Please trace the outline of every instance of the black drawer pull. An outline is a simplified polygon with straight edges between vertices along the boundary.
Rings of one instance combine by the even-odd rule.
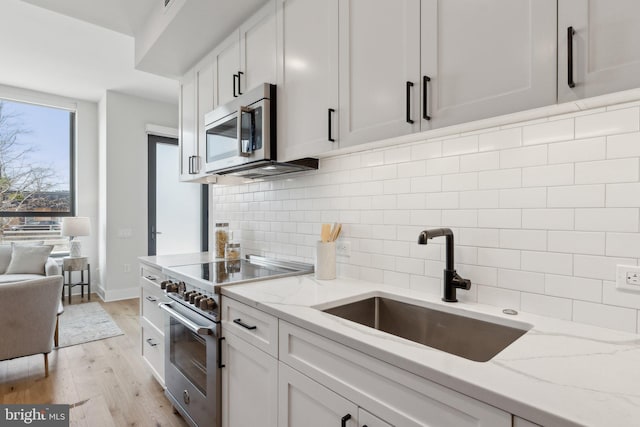
[[[225,337],[221,337],[219,338],[218,339],[218,368],[224,368],[226,365],[222,363],[222,341],[225,340]]]
[[[430,77],[425,75],[424,77],[423,75],[423,119],[427,120],[431,120],[431,118],[428,113],[428,85],[431,80]]]
[[[151,296],[147,296],[146,299],[147,300],[151,302],[156,302],[157,300],[157,298]]]
[[[331,108],[329,108],[328,111],[328,141],[333,142],[335,142],[335,140],[332,136],[332,116],[334,112],[335,114],[335,109]]]
[[[233,95],[234,97],[238,97],[237,92],[237,80],[239,80],[239,75],[235,74],[233,76]]]
[[[571,26],[567,28],[567,57],[568,65],[567,63],[568,79],[568,85],[571,89],[575,87],[575,83],[573,75],[573,37],[575,34],[575,29]]]
[[[145,278],[152,281],[156,281],[157,279],[157,277],[151,275],[147,275],[146,277],[145,275]]]
[[[243,93],[241,91],[241,77],[244,73],[240,71],[239,70],[237,75],[238,77],[238,95],[242,95]]]
[[[414,85],[413,82],[407,81],[406,84],[406,122],[410,124],[413,124],[414,122],[411,118],[411,89]]]
[[[151,347],[155,347],[159,344],[152,342],[152,338],[148,338],[146,341],[148,345],[150,345]]]
[[[242,321],[239,317],[238,319],[234,319],[233,322],[234,323],[239,325],[246,329],[250,330],[254,330],[257,329],[257,326],[251,326],[243,322]]]
[[[346,427],[347,421],[351,419],[352,417],[349,413],[341,418],[341,427]]]

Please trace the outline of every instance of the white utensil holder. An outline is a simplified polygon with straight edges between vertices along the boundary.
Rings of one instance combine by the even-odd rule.
[[[315,278],[321,280],[331,280],[336,278],[336,246],[335,242],[327,242],[317,241],[316,253]]]

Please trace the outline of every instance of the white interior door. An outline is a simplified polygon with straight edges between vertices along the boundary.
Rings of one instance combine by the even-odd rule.
[[[155,233],[156,255],[200,252],[201,236],[201,184],[179,182],[179,152],[177,144],[163,143],[156,143],[156,153],[155,176],[156,188],[155,207],[156,217],[155,232],[150,223],[152,238]]]

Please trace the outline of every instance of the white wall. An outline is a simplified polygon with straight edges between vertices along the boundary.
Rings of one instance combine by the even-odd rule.
[[[425,228],[452,227],[456,241],[456,267],[460,275],[474,282],[470,291],[457,291],[460,299],[640,333],[640,294],[620,292],[614,286],[616,264],[638,265],[640,253],[640,103],[628,103],[459,134],[320,160],[320,170],[290,178],[232,186],[212,186],[211,222],[229,220],[232,229],[240,230],[243,252],[313,262],[315,243],[319,236],[321,223],[343,222],[343,241],[351,242],[352,256],[338,258],[340,275],[441,294],[444,263],[443,240],[433,240],[426,246],[417,245],[418,233]]]
[[[77,215],[90,217],[92,226],[91,235],[81,238],[83,254],[88,256],[92,265],[93,277],[97,277],[96,272],[99,263],[95,262],[98,258],[98,205],[97,201],[98,187],[98,105],[92,102],[82,101],[45,93],[7,86],[0,84],[0,98],[4,98],[76,110],[76,128],[77,132],[76,149],[76,164],[77,168],[76,185]],[[97,284],[97,280],[93,280],[93,284]]]
[[[178,108],[176,104],[166,104],[127,95],[108,90],[101,104],[101,115],[106,125],[102,141],[104,156],[101,160],[101,180],[100,223],[104,232],[101,243],[105,250],[101,265],[102,287],[100,291],[104,300],[112,300],[135,297],[139,295],[138,280],[138,257],[147,254],[147,142],[146,125],[152,124],[174,128],[178,128]]]

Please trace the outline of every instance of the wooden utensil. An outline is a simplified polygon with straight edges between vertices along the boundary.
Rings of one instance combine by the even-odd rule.
[[[334,223],[333,230],[332,228],[330,240],[331,241],[333,242],[336,241],[340,234],[342,228],[342,224]]]
[[[321,233],[321,241],[326,243],[327,241],[328,243],[331,236],[331,225],[329,224],[322,224]]]

